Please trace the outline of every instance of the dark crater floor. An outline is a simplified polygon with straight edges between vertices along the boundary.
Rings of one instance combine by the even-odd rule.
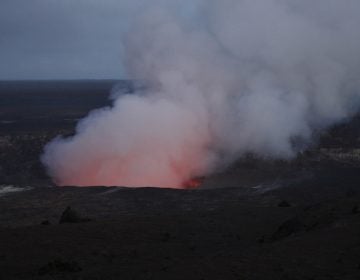
[[[356,189],[333,185],[316,188],[286,187],[262,193],[255,189],[235,188],[185,191],[160,189],[84,188],[39,188],[0,196],[0,279],[297,279],[360,279],[360,195]]]
[[[272,161],[249,156],[218,173],[204,179],[202,187],[197,190],[180,190],[144,188],[136,189],[96,187],[92,188],[55,187],[40,164],[39,157],[45,143],[58,134],[72,134],[77,119],[82,117],[93,108],[110,105],[106,97],[114,81],[41,82],[0,82],[0,100],[6,100],[6,104],[0,103],[0,279],[180,279],[218,279],[222,280],[241,279],[360,279],[360,118],[356,117],[350,122],[341,124],[318,136],[312,146],[292,161]]]

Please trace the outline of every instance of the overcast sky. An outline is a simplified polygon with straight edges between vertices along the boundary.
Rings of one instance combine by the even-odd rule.
[[[145,0],[19,0],[0,0],[0,79],[48,79],[107,78],[123,78],[123,73],[121,60],[122,56],[122,35],[127,28],[128,20]]]

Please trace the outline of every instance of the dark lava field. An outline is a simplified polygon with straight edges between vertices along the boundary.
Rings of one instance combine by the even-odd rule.
[[[124,93],[132,93],[129,82],[103,81],[73,81],[49,82],[0,82],[0,279],[116,279],[217,280],[270,279],[281,280],[360,279],[360,116],[313,137],[315,141],[292,161],[285,161],[256,158],[250,155],[204,179],[201,188],[194,190],[179,190],[148,188],[131,189],[118,187],[95,187],[91,188],[55,187],[38,160],[44,145],[57,134],[71,135],[78,119],[86,115],[92,109],[112,105],[107,96],[115,83],[124,88]]]

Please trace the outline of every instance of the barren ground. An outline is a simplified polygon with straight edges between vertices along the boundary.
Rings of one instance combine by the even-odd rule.
[[[54,186],[44,171],[38,159],[44,144],[58,133],[71,134],[77,119],[82,117],[91,109],[109,104],[106,97],[112,81],[90,84],[86,82],[52,84],[0,83],[0,100],[6,100],[0,107],[0,279],[219,279],[223,280],[240,279],[360,279],[360,181],[359,118],[355,118],[352,122],[338,126],[326,133],[318,136],[312,147],[291,162],[273,161],[248,157],[204,180],[202,189],[191,190],[104,188],[59,188]],[[50,92],[54,92],[51,98],[45,99]],[[62,215],[67,207],[72,208]]]

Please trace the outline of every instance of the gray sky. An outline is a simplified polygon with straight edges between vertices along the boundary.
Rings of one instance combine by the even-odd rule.
[[[30,0],[0,0],[0,79],[70,79],[85,78],[123,78],[123,73],[121,60],[122,46],[122,35],[127,28],[126,23],[143,0]]]

